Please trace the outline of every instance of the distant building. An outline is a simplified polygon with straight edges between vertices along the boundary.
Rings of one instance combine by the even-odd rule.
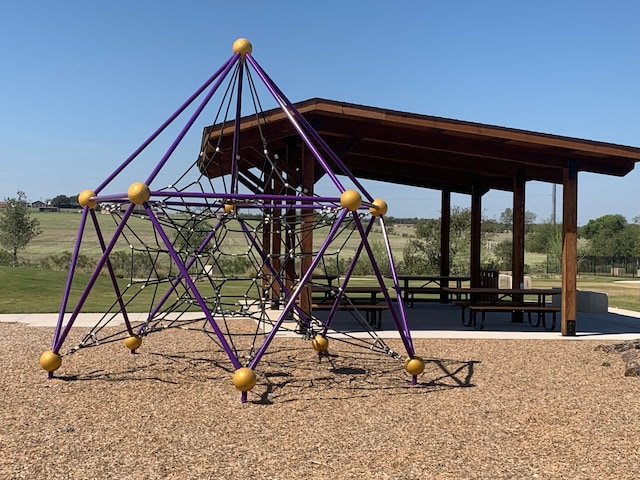
[[[32,202],[29,207],[36,208],[37,208],[39,212],[59,212],[59,208],[54,206],[50,206],[50,202],[48,203],[38,200],[39,201]]]

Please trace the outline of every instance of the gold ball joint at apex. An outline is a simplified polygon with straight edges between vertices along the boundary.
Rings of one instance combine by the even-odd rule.
[[[96,196],[96,193],[93,191],[88,189],[82,191],[78,196],[78,203],[83,207],[88,207],[92,209],[97,205],[97,201],[90,198]]]
[[[315,351],[320,353],[321,352],[325,352],[328,348],[329,342],[327,338],[319,334],[317,335],[316,335],[312,341],[312,345]]]
[[[40,357],[39,362],[42,368],[48,372],[53,372],[58,369],[61,365],[62,359],[61,355],[55,353],[51,350],[46,350]]]
[[[235,212],[236,210],[236,205],[230,204],[225,203],[223,206],[223,209],[226,214],[231,214]]]
[[[141,205],[146,202],[150,199],[150,192],[149,187],[145,184],[141,182],[134,183],[128,188],[127,195],[130,201],[136,205]]]
[[[136,335],[129,335],[124,339],[124,343],[127,348],[132,351],[136,350],[140,347],[142,343],[142,339],[140,336]]]
[[[246,392],[252,389],[255,385],[257,380],[255,373],[251,368],[245,367],[241,367],[234,372],[233,376],[232,381],[235,387],[242,392]]]
[[[388,204],[384,200],[380,199],[374,199],[372,203],[373,206],[369,208],[370,213],[375,217],[382,216],[386,215],[388,208]]]
[[[353,190],[345,190],[340,197],[340,203],[342,207],[347,209],[350,211],[354,211],[361,207],[362,201],[361,195],[357,191]]]
[[[415,376],[420,374],[424,371],[425,365],[424,361],[421,357],[416,356],[406,359],[404,364],[406,371],[410,374]]]
[[[244,38],[238,38],[233,44],[232,49],[233,53],[235,53],[243,55],[252,53],[252,44],[248,39]]]

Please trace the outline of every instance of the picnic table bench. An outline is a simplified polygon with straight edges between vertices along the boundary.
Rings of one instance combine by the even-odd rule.
[[[546,330],[555,330],[557,314],[561,311],[560,307],[547,304],[546,297],[561,294],[560,289],[505,289],[483,288],[468,288],[466,289],[448,289],[459,296],[460,300],[456,300],[452,303],[461,308],[462,321],[465,326],[472,326],[478,329],[484,329],[487,312],[511,312],[513,321],[516,312],[527,313],[529,324],[535,327],[543,326]],[[534,296],[536,300],[524,300],[526,296]],[[465,319],[465,309],[469,309],[469,319]],[[551,314],[551,323],[547,323],[547,313]],[[477,313],[480,313],[480,322],[477,321]]]

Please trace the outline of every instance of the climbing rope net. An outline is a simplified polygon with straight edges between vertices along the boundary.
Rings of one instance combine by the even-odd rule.
[[[265,73],[253,57],[251,44],[245,39],[235,41],[231,58],[95,190],[83,190],[78,197],[83,211],[51,349],[41,354],[40,363],[51,377],[61,365],[63,356],[85,348],[121,340],[131,352],[140,349],[144,336],[169,328],[200,329],[223,350],[234,368],[233,383],[245,399],[256,383],[255,368],[276,335],[296,335],[308,338],[321,359],[328,351],[329,338],[356,343],[396,358],[401,358],[377,335],[376,324],[344,293],[360,258],[371,264],[374,278],[406,350],[405,368],[415,383],[425,364],[415,353],[402,303],[391,298],[378,263],[383,255],[397,300],[399,287],[384,222],[387,203],[372,197]],[[316,194],[293,161],[285,161],[271,146],[269,125],[264,116],[254,75],[260,80],[289,119],[308,151],[313,154],[315,168],[331,179],[337,193],[331,197]],[[130,184],[126,192],[106,193],[107,187],[197,99],[204,97],[146,180]],[[165,166],[216,92],[223,92],[211,127],[207,127],[199,156],[167,186],[153,188]],[[114,302],[77,344],[63,351],[64,342],[98,280],[111,282]],[[74,308],[69,308],[71,288],[83,243],[90,235],[99,243],[101,255]],[[241,154],[243,100],[247,95],[259,136],[251,142],[251,160]],[[368,237],[377,221],[385,244],[382,253],[374,251]],[[328,312],[314,313],[312,294],[318,288],[323,289]],[[345,315],[359,327],[341,332],[339,325]],[[96,205],[115,222],[109,229],[96,212]],[[336,277],[338,284],[335,290],[316,280]],[[355,188],[346,188],[334,171],[347,178]]]

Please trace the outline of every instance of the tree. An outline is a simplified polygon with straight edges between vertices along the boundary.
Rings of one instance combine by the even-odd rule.
[[[624,216],[619,214],[608,214],[595,219],[590,220],[585,226],[580,229],[580,233],[586,238],[590,240],[603,232],[608,235],[621,233],[627,225],[627,222]]]
[[[562,241],[562,226],[557,224],[547,223],[541,223],[539,224],[533,225],[531,231],[527,234],[526,241],[526,245],[527,251],[547,254],[551,253],[555,246],[558,238]]]
[[[589,254],[597,256],[624,257],[637,255],[640,246],[640,243],[638,234],[640,229],[637,224],[629,225],[626,220],[625,217],[619,214],[609,214],[590,221],[580,229],[580,233],[589,240]]]
[[[16,267],[18,263],[17,256],[17,252],[24,249],[32,239],[41,233],[38,219],[31,219],[25,193],[21,191],[17,191],[18,198],[6,198],[6,208],[0,212],[0,244],[8,249],[12,254],[12,266]]]
[[[404,274],[417,273],[439,273],[441,260],[440,241],[440,219],[420,219],[416,225],[416,238],[411,240],[407,245],[403,253],[403,260],[402,269]],[[451,211],[450,226],[450,243],[449,248],[451,273],[458,274],[468,273],[469,268],[471,210],[458,207],[453,207]]]
[[[501,270],[512,270],[512,258],[513,244],[511,239],[507,239],[498,243],[493,249],[492,252],[497,262],[497,268]]]
[[[416,224],[416,238],[410,240],[405,248],[403,252],[402,270],[404,274],[436,274],[439,270],[440,260],[441,256],[440,247],[440,221],[437,219],[420,219]]]
[[[79,206],[77,196],[67,196],[62,194],[58,195],[50,200],[52,206],[62,208],[73,208]]]
[[[513,210],[510,208],[506,208],[500,215],[499,222],[503,225],[506,230],[511,230],[513,227]],[[528,232],[530,230],[530,226],[535,223],[537,216],[534,212],[529,211],[525,211],[524,215],[525,217],[525,228]]]
[[[506,208],[500,215],[499,221],[505,228],[510,230],[512,228],[513,222],[513,212],[511,208]]]

